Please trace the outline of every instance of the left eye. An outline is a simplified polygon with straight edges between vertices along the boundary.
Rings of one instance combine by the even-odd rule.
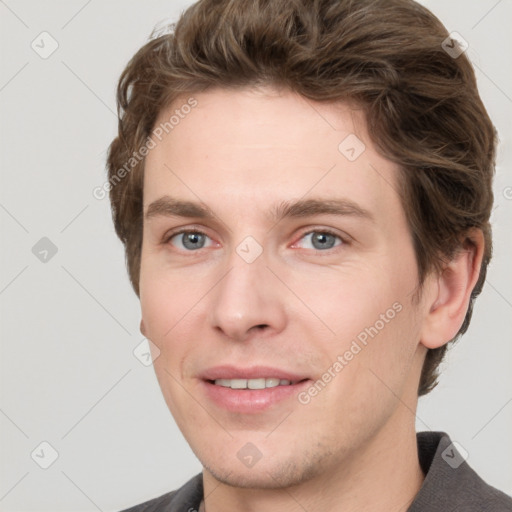
[[[323,231],[312,231],[304,235],[301,240],[307,240],[310,246],[304,248],[319,250],[327,250],[340,245],[344,242],[341,237],[332,233]],[[340,242],[336,244],[336,239]]]

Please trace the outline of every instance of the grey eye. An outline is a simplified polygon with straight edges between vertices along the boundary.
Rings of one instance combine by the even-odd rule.
[[[308,248],[312,248],[316,250],[327,250],[332,248],[341,243],[336,243],[337,238],[341,242],[342,242],[341,238],[338,236],[328,232],[318,231],[313,231],[303,236],[303,240],[309,239],[309,244],[313,247],[305,247]]]
[[[170,240],[171,243],[179,249],[191,251],[204,248],[206,246],[205,243],[208,237],[203,233],[198,232],[194,231],[183,231],[183,232],[175,234]]]

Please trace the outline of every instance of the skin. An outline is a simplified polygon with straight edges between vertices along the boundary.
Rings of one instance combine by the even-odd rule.
[[[396,165],[379,155],[368,136],[362,112],[347,105],[314,103],[291,92],[262,88],[233,90],[213,89],[193,96],[199,104],[151,150],[146,159],[144,183],[144,209],[163,196],[204,203],[216,214],[214,220],[161,215],[145,218],[140,277],[141,331],[160,351],[153,364],[166,402],[183,435],[202,464],[207,512],[295,510],[406,510],[425,479],[418,462],[415,428],[418,383],[426,350],[450,341],[462,323],[481,262],[483,243],[480,231],[470,233],[472,242],[438,275],[428,275],[418,299],[417,265],[409,231],[396,186],[398,177]],[[208,367],[229,363],[237,366],[270,365],[318,379],[349,349],[353,340],[397,303],[402,308],[343,368],[308,404],[302,404],[294,397],[257,414],[238,414],[222,409],[204,395],[198,375]],[[372,214],[373,220],[351,215],[322,214],[273,222],[268,212],[282,201],[309,199],[347,198]],[[356,134],[367,148],[355,161],[349,161],[337,148],[348,134]],[[235,250],[247,236],[252,236],[264,251],[249,264]],[[186,249],[182,235],[170,236],[181,229],[199,230],[206,234],[203,248]],[[248,469],[236,454],[249,441],[263,454],[258,463]],[[314,245],[310,232],[323,233],[325,229],[335,232],[332,249]],[[162,112],[156,125],[167,120],[187,98],[181,98]]]

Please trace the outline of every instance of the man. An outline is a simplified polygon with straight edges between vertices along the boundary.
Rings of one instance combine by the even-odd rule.
[[[171,33],[151,39],[134,57],[121,76],[118,92],[121,125],[108,154],[110,194],[116,231],[125,245],[130,279],[142,305],[141,331],[150,341],[156,374],[171,413],[204,470],[180,489],[129,510],[230,512],[236,510],[493,511],[512,510],[512,499],[482,481],[464,461],[464,452],[442,432],[415,433],[416,400],[435,386],[438,366],[448,344],[467,330],[474,300],[481,291],[491,254],[490,219],[496,133],[479,97],[472,67],[455,40],[429,11],[410,0],[251,0],[201,0],[183,14]]]

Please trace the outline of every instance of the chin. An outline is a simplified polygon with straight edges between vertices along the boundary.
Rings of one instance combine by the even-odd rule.
[[[250,469],[230,468],[220,468],[216,465],[215,467],[210,467],[204,466],[207,471],[218,481],[230,486],[239,488],[262,489],[281,489],[299,484],[305,480],[300,475],[291,473],[289,474],[282,469],[273,468],[273,470],[267,470],[263,468],[258,469],[254,468]]]
[[[209,461],[199,458],[203,466],[217,481],[233,487],[257,489],[280,489],[298,485],[321,475],[323,466],[325,471],[324,461],[318,453],[315,457],[307,457],[301,454],[301,461],[282,454],[279,459],[275,459],[275,451],[271,459],[264,456],[253,466],[247,467],[235,457],[235,460],[214,460],[215,454]]]

